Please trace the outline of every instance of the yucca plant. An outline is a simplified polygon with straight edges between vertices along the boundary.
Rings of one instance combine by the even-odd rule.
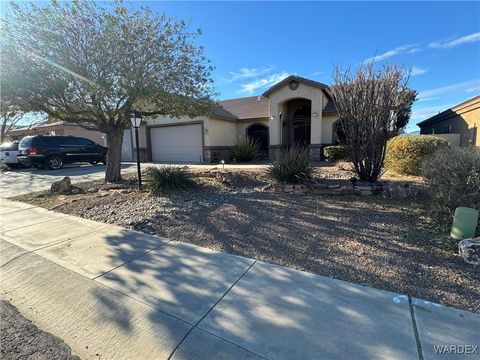
[[[247,139],[240,141],[232,147],[232,158],[239,162],[249,162],[253,160],[258,156],[258,152],[260,147],[258,143],[251,139]]]
[[[295,183],[299,183],[310,180],[312,177],[313,169],[310,163],[309,149],[298,146],[294,146],[281,152],[274,161],[270,164],[268,172],[270,177],[279,182]]]
[[[147,176],[146,187],[149,192],[154,196],[158,196],[164,193],[182,190],[186,190],[195,187],[196,183],[193,178],[191,173],[187,172],[183,167],[171,165],[168,166],[152,167],[147,168],[146,172]]]

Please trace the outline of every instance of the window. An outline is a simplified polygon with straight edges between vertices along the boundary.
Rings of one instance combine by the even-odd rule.
[[[94,144],[94,142],[88,139],[82,138],[76,138],[76,142],[81,146],[93,146]]]
[[[60,141],[60,137],[56,136],[39,136],[34,138],[32,146],[43,146],[45,147],[58,146],[58,145]]]
[[[70,136],[62,136],[61,139],[61,144],[65,146],[78,146],[79,144],[76,137]]]

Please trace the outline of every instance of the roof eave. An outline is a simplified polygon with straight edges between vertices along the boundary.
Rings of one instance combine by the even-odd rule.
[[[290,81],[295,80],[306,85],[308,85],[324,90],[330,97],[329,87],[325,84],[321,83],[308,79],[294,75],[290,75],[284,79],[279,82],[275,84],[264,92],[261,96],[264,97],[268,98],[270,94],[274,92],[289,83]]]

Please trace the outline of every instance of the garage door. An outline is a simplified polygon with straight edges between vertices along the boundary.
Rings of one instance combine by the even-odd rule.
[[[151,127],[150,132],[152,155],[153,162],[184,162],[199,163],[203,161],[202,129],[200,124],[191,124],[189,125],[182,125],[152,128]]]

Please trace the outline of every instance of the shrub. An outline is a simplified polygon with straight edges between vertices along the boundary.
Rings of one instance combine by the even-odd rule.
[[[391,139],[387,144],[385,164],[386,169],[402,175],[414,175],[419,176],[421,173],[421,164],[426,158],[432,155],[437,151],[448,147],[448,142],[444,139],[430,135],[422,135],[418,136],[398,136]]]
[[[157,196],[167,192],[182,190],[185,190],[197,186],[191,174],[182,167],[178,166],[163,166],[161,167],[150,167],[146,169],[147,177],[146,188],[152,195]]]
[[[422,174],[425,178],[427,186],[427,191],[430,196],[431,200],[430,212],[434,220],[450,226],[452,217],[456,208],[462,206],[480,209],[480,149],[469,147],[464,148],[448,148],[440,150],[430,157],[425,160],[422,165]]]
[[[328,146],[323,149],[323,151],[324,155],[327,160],[332,162],[343,161],[347,160],[348,156],[347,149],[343,146]]]
[[[258,143],[250,139],[246,139],[239,142],[232,147],[232,158],[239,162],[249,162],[256,158],[260,147]]]
[[[309,148],[294,146],[287,150],[281,152],[274,161],[270,164],[268,172],[270,177],[279,182],[298,183],[310,180],[312,177],[313,170],[310,164]]]

